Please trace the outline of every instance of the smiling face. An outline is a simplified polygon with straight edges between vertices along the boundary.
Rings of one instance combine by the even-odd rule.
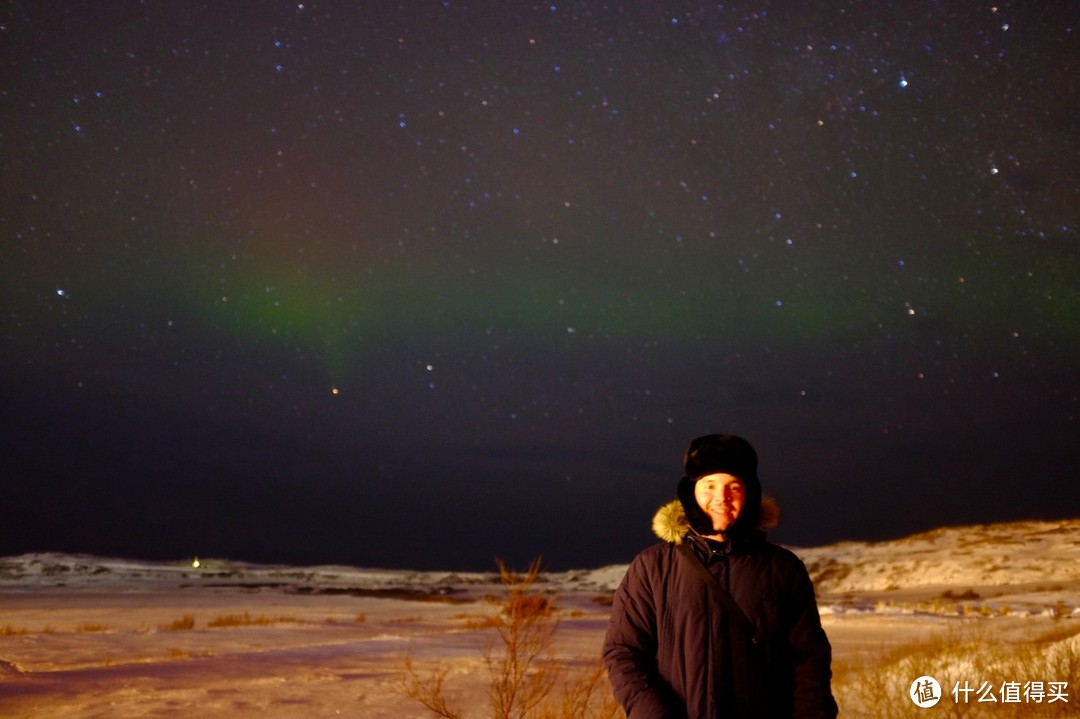
[[[712,521],[714,531],[719,534],[725,531],[741,512],[745,501],[745,488],[742,481],[734,475],[723,473],[713,473],[699,478],[694,487],[695,500]]]

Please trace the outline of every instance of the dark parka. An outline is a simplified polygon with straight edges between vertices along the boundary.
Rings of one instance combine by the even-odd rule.
[[[603,656],[617,698],[632,719],[796,718],[831,719],[838,713],[830,688],[831,647],[820,623],[812,583],[802,562],[792,552],[766,541],[761,527],[779,514],[768,498],[761,504],[756,528],[741,539],[720,544],[705,540],[692,530],[679,500],[663,507],[654,518],[653,529],[663,541],[636,556],[615,595],[611,622],[604,641]],[[744,620],[731,616],[677,546],[684,543],[691,547],[756,628],[753,634]]]

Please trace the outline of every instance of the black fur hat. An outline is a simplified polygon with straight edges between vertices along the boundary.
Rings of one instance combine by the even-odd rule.
[[[694,493],[694,487],[698,479],[709,474],[720,473],[732,474],[742,480],[745,490],[744,505],[739,515],[726,532],[728,536],[736,538],[746,535],[757,526],[762,494],[761,484],[757,474],[757,453],[746,440],[730,434],[711,434],[693,439],[687,451],[684,462],[685,474],[678,486],[678,495],[691,526],[697,533],[709,535],[714,533],[712,522],[708,515],[697,503]]]

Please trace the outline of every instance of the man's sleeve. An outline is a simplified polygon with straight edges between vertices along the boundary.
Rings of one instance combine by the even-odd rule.
[[[821,624],[812,583],[804,566],[800,560],[797,564],[792,590],[792,607],[794,614],[789,640],[792,653],[794,676],[794,693],[793,700],[794,716],[798,719],[834,719],[838,714],[838,708],[831,691],[831,646]]]
[[[632,564],[615,594],[610,621],[603,647],[603,659],[617,699],[632,719],[686,719],[685,708],[659,674],[657,667],[658,642],[655,599],[648,576],[639,557]]]

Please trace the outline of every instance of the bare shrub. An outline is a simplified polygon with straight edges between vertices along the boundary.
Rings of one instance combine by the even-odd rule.
[[[536,719],[614,719],[626,716],[613,697],[604,667],[598,664],[590,668],[583,668],[569,675],[562,684],[562,691],[557,701],[548,702],[541,706]]]
[[[405,659],[404,667],[408,678],[399,687],[399,691],[408,698],[420,703],[434,715],[448,719],[459,719],[462,715],[451,707],[444,688],[446,678],[449,673],[449,667],[441,666],[425,677],[421,677],[414,666],[411,655]]]
[[[551,650],[559,622],[551,597],[543,594],[536,586],[540,570],[540,559],[532,562],[524,574],[515,573],[499,560],[500,578],[504,592],[503,597],[493,600],[499,607],[498,613],[469,625],[474,628],[494,630],[496,637],[482,653],[489,677],[487,691],[490,716],[494,719],[610,719],[623,715],[612,697],[605,673],[598,661],[592,668],[575,671],[557,660]],[[446,684],[450,671],[449,666],[441,665],[422,676],[409,656],[405,661],[406,676],[398,690],[405,696],[421,704],[434,715],[446,719],[462,719],[464,715],[449,700]]]

